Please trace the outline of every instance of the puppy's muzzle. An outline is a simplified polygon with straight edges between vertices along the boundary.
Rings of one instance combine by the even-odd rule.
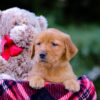
[[[40,59],[45,60],[46,58],[46,54],[47,56],[46,52],[41,52],[39,56],[40,56]]]

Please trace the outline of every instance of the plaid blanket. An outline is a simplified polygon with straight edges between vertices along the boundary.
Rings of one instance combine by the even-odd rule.
[[[53,84],[49,83],[45,85],[45,87],[39,90],[31,89],[33,88],[29,87],[29,82],[25,81],[21,81],[5,80],[0,80],[0,100],[96,100],[96,91],[94,86],[92,82],[93,81],[91,81],[85,76],[81,76],[83,77],[79,77],[78,80],[80,83],[81,88],[79,92],[74,93],[64,89],[64,86],[61,84]]]

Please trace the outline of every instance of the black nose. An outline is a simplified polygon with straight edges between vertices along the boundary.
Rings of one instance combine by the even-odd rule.
[[[41,53],[40,56],[41,59],[45,59],[46,55],[46,53]]]

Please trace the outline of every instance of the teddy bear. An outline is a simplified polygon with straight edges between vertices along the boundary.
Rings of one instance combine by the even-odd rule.
[[[30,57],[29,53],[30,45],[32,41],[35,37],[35,35],[39,34],[39,33],[47,28],[47,19],[43,16],[36,16],[34,13],[27,10],[16,7],[15,7],[1,11],[0,12],[0,79],[8,79],[19,80],[23,80],[27,77],[27,73],[30,71],[33,64]]]

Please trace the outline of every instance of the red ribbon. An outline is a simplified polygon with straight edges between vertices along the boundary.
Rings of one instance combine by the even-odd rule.
[[[6,60],[7,60],[11,57],[13,57],[19,55],[23,50],[23,49],[19,47],[14,43],[12,39],[9,39],[11,38],[7,35],[5,35],[2,39],[1,43],[2,47],[2,51],[1,56]]]

